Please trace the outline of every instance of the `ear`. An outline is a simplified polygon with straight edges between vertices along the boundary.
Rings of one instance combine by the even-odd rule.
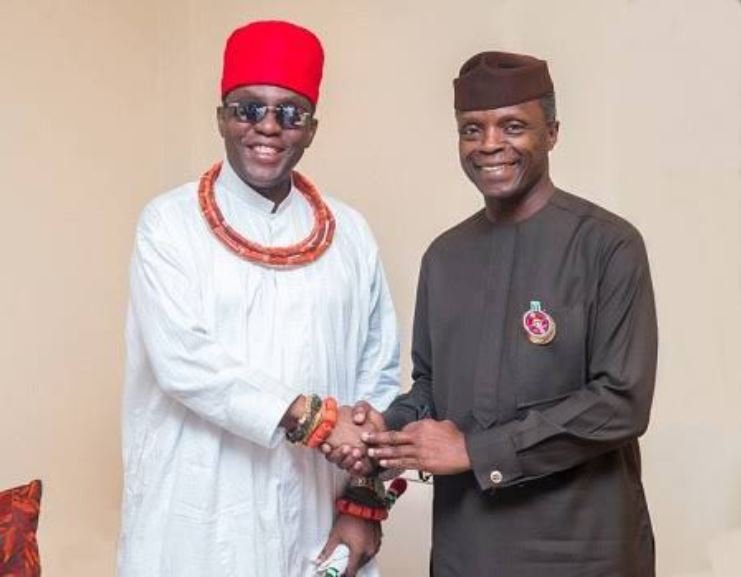
[[[216,112],[216,116],[218,128],[220,134],[223,139],[226,133],[226,120],[224,111],[222,107],[217,107]]]
[[[318,119],[312,117],[310,125],[307,128],[305,136],[305,148],[308,148],[311,144],[318,128],[318,123],[319,125]]]
[[[553,122],[547,124],[547,135],[548,151],[551,151],[556,146],[558,139],[560,124],[557,120]]]

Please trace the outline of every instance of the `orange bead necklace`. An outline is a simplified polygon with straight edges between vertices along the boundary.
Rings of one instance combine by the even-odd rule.
[[[306,177],[294,171],[292,176],[296,187],[311,205],[315,220],[313,228],[309,235],[299,243],[282,247],[266,247],[247,239],[242,236],[227,223],[215,200],[214,183],[221,170],[222,163],[218,162],[202,175],[199,182],[198,193],[200,209],[213,233],[227,248],[242,258],[268,267],[289,267],[307,264],[317,260],[331,244],[335,229],[335,220],[333,215],[316,188]]]

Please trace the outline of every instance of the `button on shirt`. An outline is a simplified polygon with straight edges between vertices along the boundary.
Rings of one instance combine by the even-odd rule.
[[[501,472],[497,470],[495,470],[490,473],[490,480],[492,484],[496,485],[500,484],[503,480],[503,476]]]

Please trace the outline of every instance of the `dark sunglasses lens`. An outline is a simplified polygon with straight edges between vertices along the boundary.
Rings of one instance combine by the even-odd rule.
[[[257,102],[240,102],[233,106],[232,107],[234,115],[238,121],[248,123],[256,123],[261,121],[264,117],[267,111],[267,106]]]
[[[284,128],[295,128],[301,125],[303,120],[302,111],[297,106],[290,104],[282,104],[277,107],[276,111],[280,125]]]

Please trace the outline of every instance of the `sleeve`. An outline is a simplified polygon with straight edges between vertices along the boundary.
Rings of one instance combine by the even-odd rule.
[[[654,387],[657,350],[657,331],[654,299],[647,257],[642,239],[637,235],[617,244],[608,259],[599,284],[595,317],[587,343],[588,365],[588,381],[557,404],[538,410],[530,410],[523,419],[467,434],[466,443],[474,473],[481,488],[485,490],[519,484],[573,467],[614,449],[640,436],[647,428]]]
[[[367,401],[378,410],[384,410],[399,392],[399,344],[397,320],[390,292],[375,243],[373,249],[370,295],[370,313],[368,321],[368,332],[359,365],[357,386],[360,398]]]
[[[412,348],[412,356],[413,368],[412,375],[413,383],[411,389],[406,393],[399,396],[384,414],[384,418],[388,429],[393,430],[399,430],[411,422],[430,417],[434,418],[434,409],[432,371],[432,353],[428,320],[427,271],[427,257],[422,262],[418,283],[413,327]]]
[[[233,433],[263,446],[275,446],[282,438],[278,424],[296,395],[280,393],[289,390],[257,368],[246,366],[229,354],[208,328],[199,312],[198,283],[192,260],[187,257],[185,247],[168,234],[159,214],[150,206],[144,211],[138,227],[131,267],[131,309],[158,384],[164,392],[204,419]]]

